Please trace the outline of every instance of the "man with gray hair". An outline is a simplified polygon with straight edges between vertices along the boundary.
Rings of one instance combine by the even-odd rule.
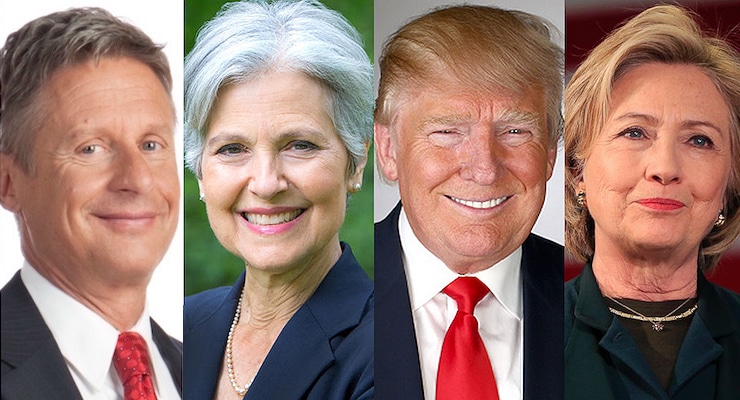
[[[55,13],[33,20],[9,36],[0,54],[0,204],[16,215],[25,263],[0,293],[2,326],[2,399],[56,398],[60,399],[181,398],[182,344],[166,334],[148,315],[145,292],[153,272],[171,242],[177,225],[180,191],[177,173],[174,132],[176,116],[171,96],[172,80],[167,59],[159,46],[137,28],[98,8],[84,8]]]
[[[380,399],[474,400],[555,399],[563,398],[563,246],[530,233],[543,205],[547,180],[551,177],[561,134],[562,50],[552,42],[550,24],[535,15],[483,6],[459,6],[437,9],[404,25],[386,42],[380,61],[381,75],[375,113],[375,142],[379,168],[387,180],[398,182],[401,201],[386,219],[375,225],[375,355],[376,397]]]

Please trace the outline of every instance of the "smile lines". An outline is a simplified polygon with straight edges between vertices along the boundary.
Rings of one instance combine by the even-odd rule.
[[[268,215],[260,214],[255,214],[243,212],[242,215],[248,222],[257,225],[275,225],[284,223],[289,222],[293,220],[299,216],[304,210],[302,209],[292,211],[275,214]]]
[[[471,208],[480,209],[487,209],[495,207],[499,205],[510,198],[512,196],[505,196],[500,198],[496,198],[485,201],[475,201],[465,200],[457,198],[450,196],[446,196],[457,203],[464,205]]]

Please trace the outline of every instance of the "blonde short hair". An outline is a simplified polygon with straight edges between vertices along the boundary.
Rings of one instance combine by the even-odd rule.
[[[587,211],[578,206],[576,198],[584,163],[592,148],[595,139],[605,123],[610,107],[610,98],[614,83],[630,70],[646,63],[686,64],[700,67],[715,84],[727,103],[731,116],[730,132],[731,138],[732,171],[726,193],[725,215],[727,219],[723,227],[715,227],[702,241],[697,262],[703,271],[714,267],[723,253],[731,246],[740,233],[740,125],[740,58],[737,51],[723,40],[702,32],[692,13],[680,7],[665,5],[653,7],[639,14],[614,31],[594,49],[576,71],[566,88],[564,102],[566,111],[564,144],[566,153],[565,202],[566,249],[582,263],[592,258],[594,253],[594,221]]]
[[[523,12],[483,6],[466,5],[438,9],[417,18],[402,27],[386,41],[379,63],[381,74],[375,108],[375,123],[390,125],[396,111],[400,95],[412,84],[424,85],[438,80],[440,66],[454,73],[461,83],[492,92],[504,91],[526,94],[532,86],[541,88],[546,97],[547,113],[547,129],[550,148],[556,147],[562,135],[561,101],[563,86],[563,50],[551,39],[559,33],[550,23],[539,17]]]

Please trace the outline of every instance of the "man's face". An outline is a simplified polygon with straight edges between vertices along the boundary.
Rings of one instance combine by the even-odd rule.
[[[445,78],[433,86],[413,88],[399,98],[396,117],[389,127],[376,125],[376,136],[379,162],[386,177],[398,181],[402,203],[414,233],[427,248],[457,273],[467,273],[485,269],[504,258],[523,243],[530,232],[543,205],[547,181],[551,175],[557,149],[548,147],[546,124],[546,101],[543,91],[534,89],[525,94],[485,93]]]
[[[151,69],[139,61],[124,58],[102,58],[97,65],[90,61],[65,67],[52,74],[39,96],[45,114],[43,124],[33,143],[34,168],[27,174],[11,161],[5,163],[10,171],[10,191],[16,196],[3,204],[19,216],[24,256],[37,268],[75,285],[98,280],[120,284],[147,282],[154,268],[162,258],[173,236],[178,219],[179,189],[175,153],[173,112],[165,89]]]

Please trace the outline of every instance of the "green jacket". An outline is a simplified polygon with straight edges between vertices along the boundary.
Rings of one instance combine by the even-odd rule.
[[[698,273],[698,311],[694,316],[678,355],[671,384],[668,390],[663,389],[634,341],[617,317],[609,312],[590,265],[586,264],[581,275],[565,284],[565,400],[591,399],[608,400],[640,399],[733,400],[740,399],[740,295],[712,284],[705,279],[702,273]]]

